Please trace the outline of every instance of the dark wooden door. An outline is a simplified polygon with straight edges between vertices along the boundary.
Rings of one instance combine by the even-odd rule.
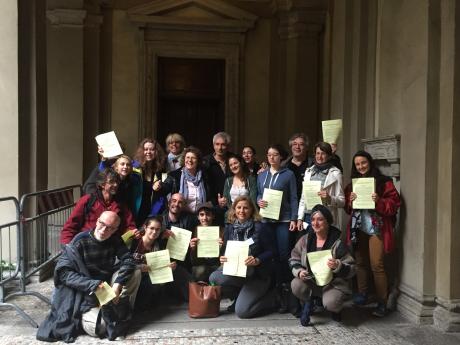
[[[224,129],[224,76],[225,60],[211,59],[159,58],[158,65],[158,108],[157,137],[162,144],[169,133],[176,132],[183,135],[188,145],[195,145],[205,153],[212,152],[212,137],[215,133]]]

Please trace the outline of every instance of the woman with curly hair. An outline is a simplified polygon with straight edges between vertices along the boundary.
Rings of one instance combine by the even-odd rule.
[[[137,226],[142,225],[147,216],[152,216],[160,214],[164,211],[166,204],[166,199],[167,191],[163,188],[162,175],[165,171],[165,154],[161,146],[157,141],[150,138],[145,138],[140,142],[134,155],[133,168],[133,173],[139,174],[142,178],[142,197],[136,219]]]

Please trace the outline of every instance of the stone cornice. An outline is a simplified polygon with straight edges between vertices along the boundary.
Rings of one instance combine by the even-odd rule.
[[[46,16],[51,25],[55,26],[74,27],[82,27],[84,23],[87,13],[85,10],[73,9],[54,9],[52,10],[47,10]]]
[[[278,33],[282,39],[289,39],[307,36],[316,36],[323,31],[326,15],[326,11],[318,10],[296,10],[294,11],[283,11],[279,12],[279,26]]]
[[[103,21],[103,16],[101,15],[91,14],[87,14],[87,15],[85,18],[84,23],[86,27],[98,27],[102,25]]]

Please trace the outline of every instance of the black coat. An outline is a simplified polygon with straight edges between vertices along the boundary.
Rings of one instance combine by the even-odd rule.
[[[95,290],[101,281],[91,279],[87,270],[80,256],[72,246],[68,245],[64,247],[63,252],[57,263],[54,275],[54,280],[55,290],[50,313],[46,317],[39,327],[36,337],[39,340],[52,342],[61,340],[67,343],[74,342],[81,329],[81,324],[82,314],[88,311],[96,305],[96,298],[88,294]],[[62,273],[67,271],[79,272],[81,276],[74,275],[68,278],[66,282],[61,281]]]

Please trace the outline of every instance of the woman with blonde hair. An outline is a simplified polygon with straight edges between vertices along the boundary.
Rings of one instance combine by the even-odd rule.
[[[275,242],[273,232],[266,228],[264,224],[260,222],[261,218],[254,204],[248,196],[239,196],[234,201],[228,215],[228,222],[225,227],[224,234],[224,243],[220,252],[224,253],[228,241],[246,241],[249,245],[249,252],[244,262],[247,267],[246,278],[236,276],[224,275],[222,267],[212,273],[209,279],[210,283],[222,286],[222,295],[235,301],[227,310],[231,312],[235,311],[239,318],[251,318],[261,314],[273,311],[276,306],[276,292],[273,286],[272,278],[273,274],[273,260],[276,250],[274,246]],[[229,259],[223,254],[219,260],[223,264]]]
[[[186,145],[185,140],[183,136],[177,133],[170,133],[166,138],[165,142],[166,144],[166,150],[168,154],[167,157],[167,165],[166,167],[168,172],[176,170],[182,167],[184,163],[184,156],[183,152]]]

